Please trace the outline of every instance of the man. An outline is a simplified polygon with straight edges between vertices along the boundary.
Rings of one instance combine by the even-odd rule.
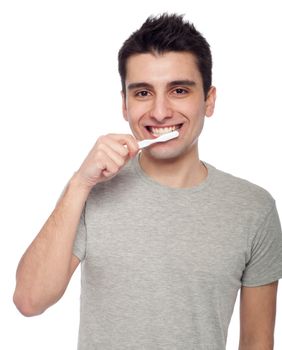
[[[133,135],[110,134],[99,138],[79,169],[70,180],[55,209],[19,263],[14,301],[21,312],[27,316],[38,315],[61,298],[75,269],[82,262],[81,316],[78,349],[91,349],[198,349],[225,349],[228,328],[238,290],[241,289],[241,315],[240,350],[273,349],[273,338],[276,308],[277,282],[282,275],[282,235],[274,200],[265,190],[244,180],[231,176],[200,160],[198,152],[198,139],[203,127],[205,117],[212,117],[217,93],[211,82],[212,59],[209,45],[201,34],[181,16],[164,14],[158,17],[150,17],[123,45],[119,53],[119,68],[122,84],[123,116],[130,125]],[[178,138],[162,143],[157,143],[139,151],[137,140],[151,139],[174,130],[179,132]]]

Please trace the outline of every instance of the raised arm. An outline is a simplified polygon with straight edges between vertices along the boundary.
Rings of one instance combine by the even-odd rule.
[[[16,275],[16,286],[14,294],[14,302],[21,313],[28,317],[40,314],[60,299],[66,288],[72,275],[79,263],[78,259],[72,253],[75,237],[81,214],[90,191],[99,182],[106,181],[116,175],[131,157],[135,156],[139,150],[136,140],[130,135],[108,135],[99,138],[79,169],[69,182],[66,189],[57,204],[54,210],[34,240],[24,254],[19,263]]]
[[[276,303],[278,280],[277,282],[257,287],[241,287],[240,314],[240,341],[239,350],[273,350],[274,344],[274,331],[276,311]]]

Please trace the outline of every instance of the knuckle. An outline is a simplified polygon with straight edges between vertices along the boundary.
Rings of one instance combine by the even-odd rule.
[[[99,136],[96,143],[98,144],[96,145],[106,144],[108,141],[110,137],[110,136],[108,133],[107,135],[103,135]]]
[[[96,163],[96,167],[100,170],[102,170],[104,166],[103,167],[103,163],[99,160],[97,160]]]
[[[104,157],[104,150],[103,152],[102,148],[98,148],[96,151],[95,157],[96,156],[95,158],[98,160]]]
[[[122,147],[121,150],[121,154],[124,158],[125,157],[129,154],[129,151],[127,147]]]
[[[105,138],[105,135],[102,135],[98,137],[97,140],[97,144],[101,143],[101,141],[102,143]]]

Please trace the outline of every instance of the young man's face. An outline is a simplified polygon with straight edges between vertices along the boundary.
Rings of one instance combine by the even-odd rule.
[[[192,54],[181,52],[169,52],[161,55],[148,53],[131,56],[127,62],[127,71],[125,83],[126,87],[126,95],[123,94],[123,116],[129,123],[134,136],[139,140],[156,137],[161,134],[177,129],[180,137],[165,143],[157,143],[143,150],[143,155],[159,159],[168,159],[182,157],[197,151],[197,141],[203,127],[205,117],[213,114],[215,99],[215,88],[211,88],[206,99],[204,95],[202,78]]]

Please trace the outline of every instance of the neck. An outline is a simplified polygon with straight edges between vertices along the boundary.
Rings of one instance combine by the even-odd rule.
[[[158,159],[150,157],[150,155],[144,152],[141,153],[139,161],[141,167],[146,174],[158,182],[169,187],[176,188],[189,188],[194,187],[200,184],[207,176],[208,171],[205,165],[200,161],[198,153],[198,148],[196,147],[192,152],[181,157],[169,159]]]

